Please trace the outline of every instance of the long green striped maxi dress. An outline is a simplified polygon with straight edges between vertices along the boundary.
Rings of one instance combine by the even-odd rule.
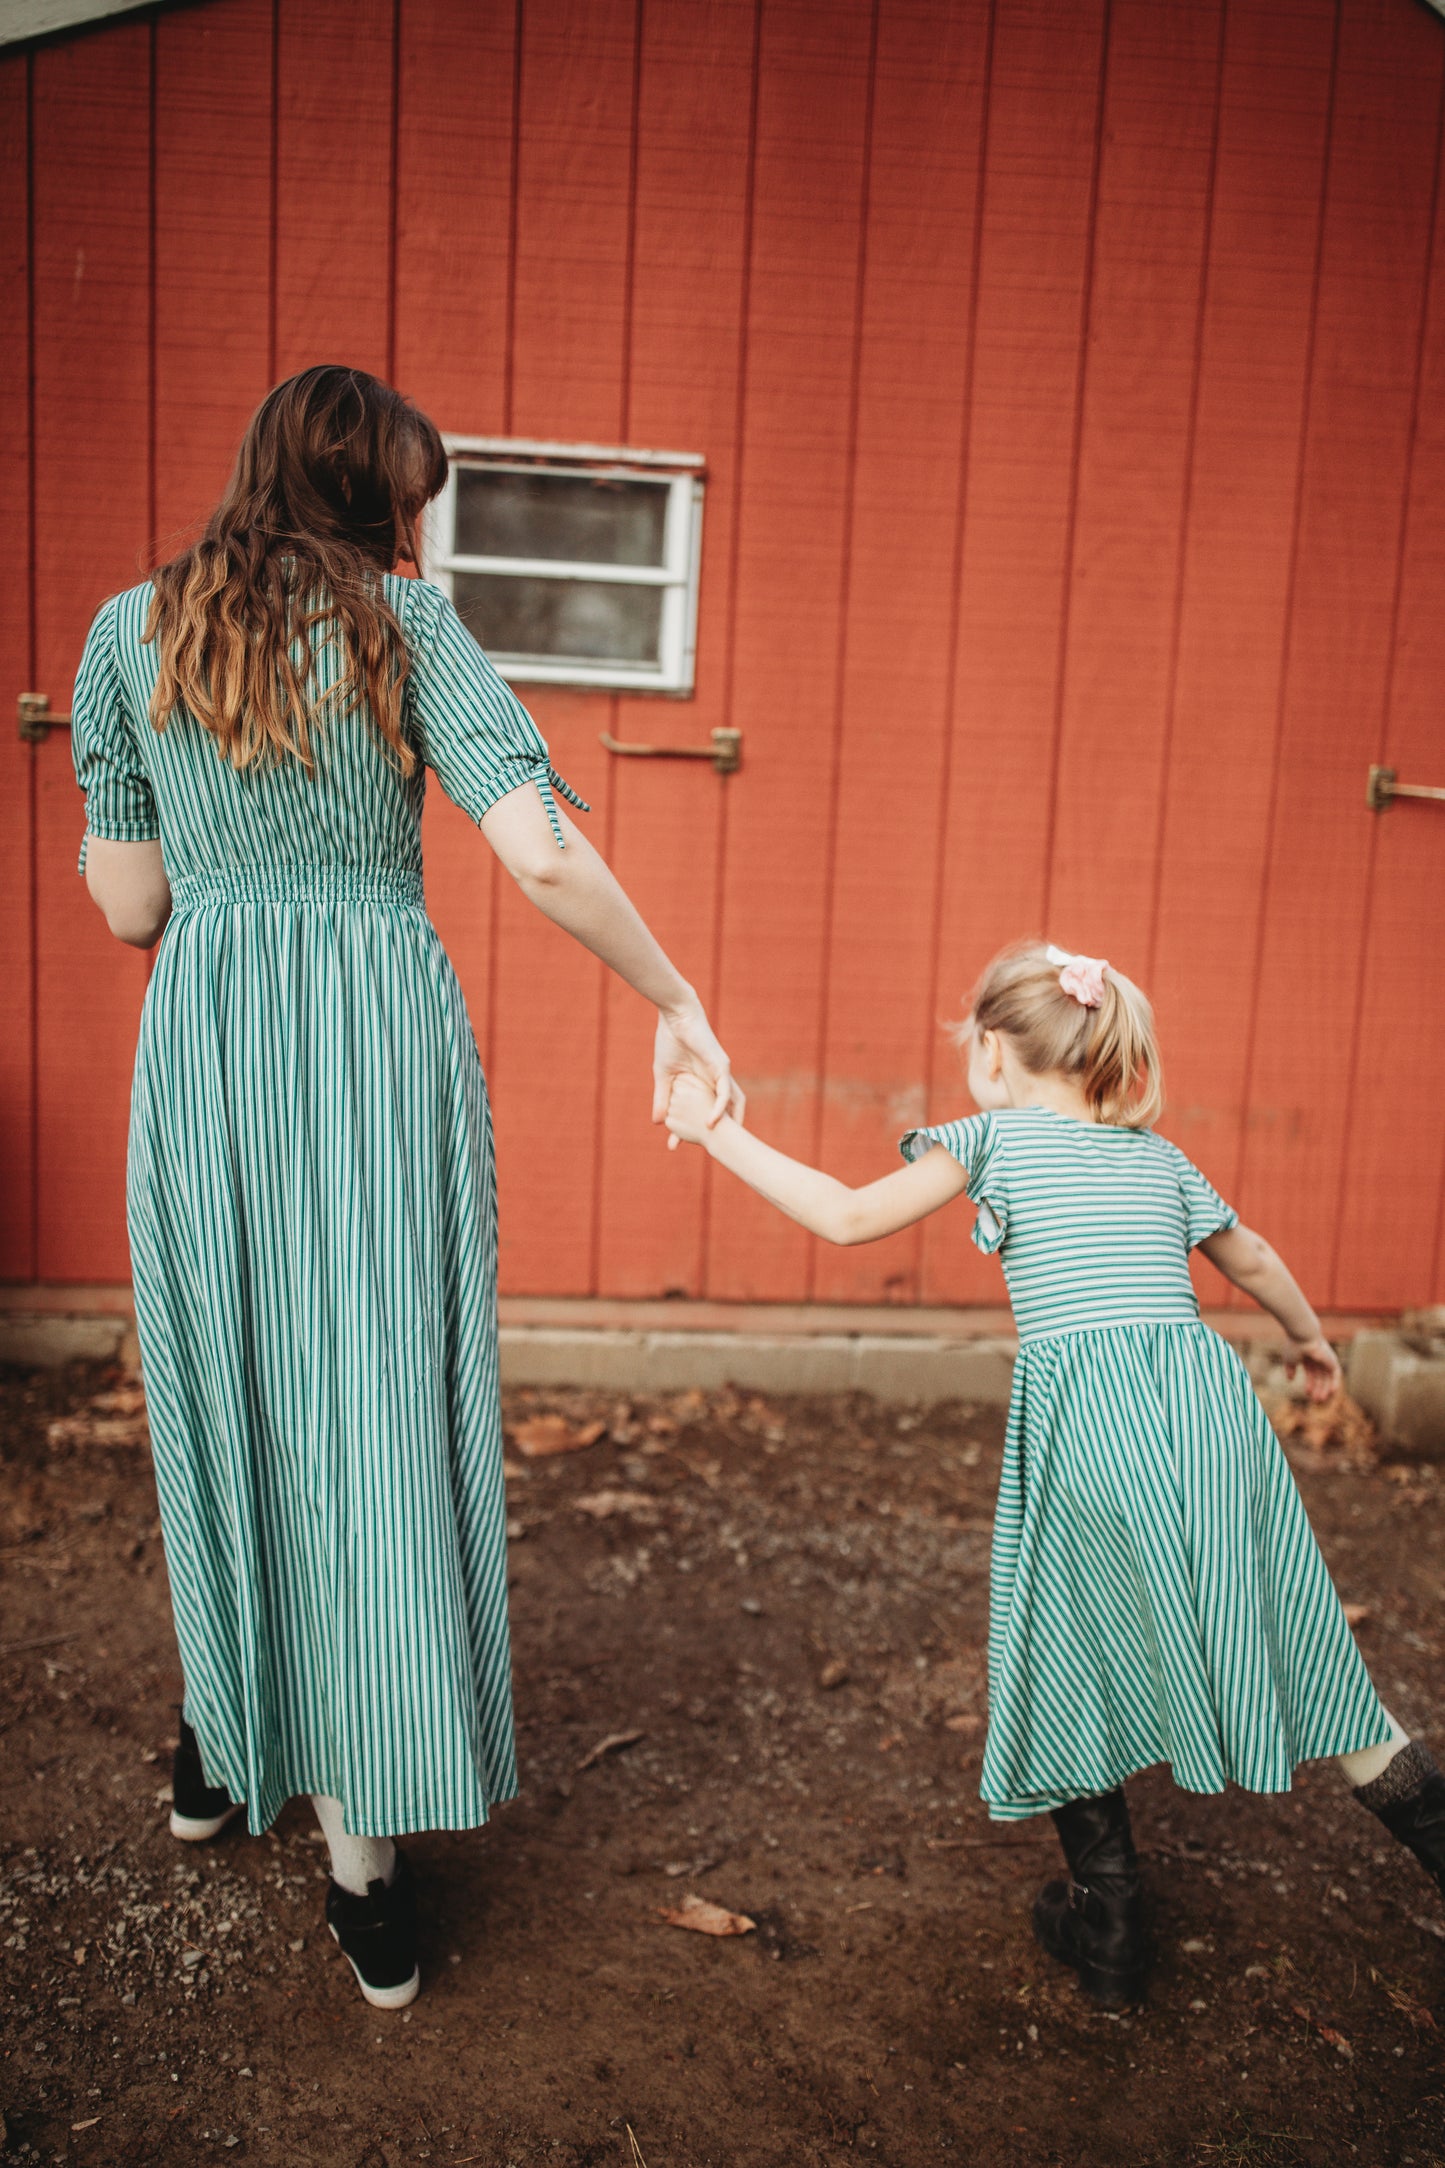
[[[316,1792],[339,1798],[356,1835],[475,1826],[515,1791],[495,1299],[497,1246],[492,1135],[482,1070],[459,984],[424,905],[419,827],[427,767],[473,819],[521,784],[536,785],[562,842],[552,787],[581,804],[550,766],[545,742],[435,586],[386,577],[410,656],[404,719],[422,764],[406,779],[364,707],[320,724],[314,776],[294,762],[238,773],[184,710],[158,734],[147,721],[158,658],[142,637],[152,593],[148,582],[106,603],[91,626],[76,686],[72,743],[91,836],[161,842],[174,901],[144,1000],[131,1104],[127,1207],[142,1364],[185,1694],[207,1778],[246,1803],[251,1830],[266,1829],[288,1796]],[[316,694],[342,674],[334,644],[317,656]]]
[[[1167,1762],[1177,1783],[1195,1792],[1288,1790],[1296,1764],[1384,1742],[1390,1727],[1358,1652],[1280,1446],[1233,1350],[1201,1321],[1188,1270],[1189,1249],[1238,1218],[1182,1152],[1151,1132],[1087,1123],[1046,1108],[1015,1108],[906,1133],[901,1150],[910,1160],[939,1143],[967,1170],[977,1247],[1002,1261],[1020,1339],[991,1557],[989,1719],[980,1791],[994,1820],[1014,1820],[1111,1789],[1145,1767]]]

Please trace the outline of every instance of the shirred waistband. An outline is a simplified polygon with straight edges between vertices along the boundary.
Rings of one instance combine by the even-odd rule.
[[[1197,1308],[1190,1312],[1181,1306],[1172,1312],[1143,1315],[1113,1316],[1033,1331],[1018,1330],[1019,1350],[1060,1340],[1125,1331],[1206,1327]]]
[[[174,876],[170,882],[174,911],[186,911],[227,904],[353,903],[425,908],[422,874],[416,869],[336,865],[279,866],[219,868]]]

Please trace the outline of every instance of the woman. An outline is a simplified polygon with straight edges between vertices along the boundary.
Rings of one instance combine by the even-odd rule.
[[[399,2008],[417,1993],[413,1893],[397,1834],[477,1825],[515,1792],[497,1357],[495,1184],[486,1089],[458,982],[423,905],[419,828],[426,768],[469,815],[530,901],[658,1007],[653,1120],[680,1073],[705,1080],[718,1116],[742,1102],[699,1001],[553,795],[583,805],[550,766],[545,743],[437,588],[392,571],[417,562],[416,521],[447,473],[437,429],[398,394],[363,371],[316,366],[276,387],[250,422],[229,487],[199,543],[97,614],[75,686],[73,744],[88,820],[80,867],[115,936],[147,949],[164,933],[142,1014],[132,1100],[127,1201],[142,1362],[185,1691],[171,1828],[181,1838],[207,1838],[239,1811],[263,1831],[290,1795],[312,1794],[332,1858],[326,1917],[371,2004]]]

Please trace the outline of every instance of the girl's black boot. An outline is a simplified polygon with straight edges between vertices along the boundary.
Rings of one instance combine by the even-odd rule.
[[[1106,2008],[1123,2008],[1142,2000],[1146,1982],[1147,1950],[1143,1921],[1143,1889],[1123,1789],[1099,1797],[1077,1800],[1052,1812],[1070,1870],[1070,1878],[1049,1881],[1040,1892],[1032,1909],[1035,1934],[1046,1952],[1075,1969],[1088,1996]]]
[[[1426,1748],[1412,1741],[1395,1755],[1379,1778],[1354,1790],[1356,1798],[1379,1818],[1394,1837],[1410,1849],[1445,1897],[1445,1777]]]

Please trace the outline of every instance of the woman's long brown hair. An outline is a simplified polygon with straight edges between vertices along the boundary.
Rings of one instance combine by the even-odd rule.
[[[180,704],[214,735],[220,753],[239,769],[292,755],[314,772],[313,732],[325,707],[343,715],[363,702],[407,775],[417,760],[402,728],[402,691],[409,666],[405,642],[380,580],[400,557],[417,559],[416,520],[446,479],[446,454],[434,424],[395,390],[362,370],[320,364],[289,378],[270,392],[250,421],[227,489],[198,542],[157,571],[145,637],[157,643],[158,673],[149,715],[159,731]],[[319,699],[310,688],[318,627],[324,644],[337,642],[344,666],[335,684]]]

